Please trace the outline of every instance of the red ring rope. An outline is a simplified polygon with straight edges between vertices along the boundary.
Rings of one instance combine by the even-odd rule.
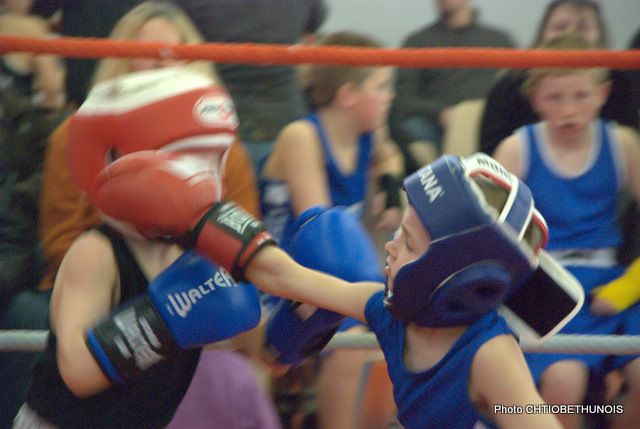
[[[482,68],[579,67],[592,67],[599,66],[614,69],[640,69],[640,50],[613,51],[609,50],[565,50],[561,51],[495,48],[441,48],[401,49],[324,46],[220,43],[206,43],[195,45],[171,45],[155,42],[126,41],[88,38],[59,37],[55,38],[40,38],[0,35],[0,53],[19,52],[45,53],[78,58],[129,57],[168,58],[195,60],[208,60],[220,63],[234,63],[268,65],[309,63],[357,66],[372,66],[389,65],[407,68],[451,68],[455,67]]]

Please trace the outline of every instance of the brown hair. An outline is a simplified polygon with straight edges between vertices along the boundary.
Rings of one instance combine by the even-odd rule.
[[[371,75],[376,68],[370,67],[349,67],[318,65],[306,66],[305,75],[305,79],[311,103],[317,107],[322,107],[331,103],[334,99],[339,88],[348,83],[359,85]],[[377,48],[382,46],[373,39],[365,35],[351,32],[338,32],[327,35],[318,41],[318,45],[354,46],[354,47]]]
[[[586,68],[551,67],[553,68],[536,68],[530,69],[527,73],[527,77],[522,85],[521,90],[526,96],[530,96],[533,89],[543,78],[550,76],[560,76],[578,74],[589,74],[593,76],[594,80],[599,83],[603,83],[608,79],[609,73],[607,69],[599,67]],[[593,49],[597,47],[588,43],[581,38],[574,34],[565,34],[549,41],[540,46],[541,49],[570,50]]]
[[[539,47],[543,42],[543,36],[548,22],[553,14],[558,8],[566,6],[572,7],[579,13],[586,11],[592,11],[597,19],[598,26],[600,34],[600,39],[597,44],[597,47],[604,48],[609,46],[608,36],[602,13],[599,4],[591,0],[554,0],[548,4],[542,19],[539,25],[533,42],[531,47]]]

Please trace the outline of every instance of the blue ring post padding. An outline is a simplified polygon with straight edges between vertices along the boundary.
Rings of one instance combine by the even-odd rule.
[[[95,336],[93,330],[88,331],[86,339],[94,356],[98,361],[99,365],[105,372],[108,377],[109,378],[118,384],[124,384],[124,380],[120,376],[115,369],[108,358],[101,345]]]

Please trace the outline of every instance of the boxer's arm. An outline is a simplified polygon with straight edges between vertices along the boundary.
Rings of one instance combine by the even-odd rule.
[[[60,373],[66,385],[76,395],[82,397],[96,393],[107,388],[110,384],[85,344],[86,330],[109,312],[112,303],[117,272],[111,247],[105,238],[96,232],[88,232],[74,242],[64,259],[57,277],[52,297],[51,308],[52,330],[56,333],[58,342],[57,357]]]
[[[140,230],[166,236],[182,237],[182,243],[198,252],[231,272],[237,280],[246,279],[246,268],[256,256],[266,252],[254,270],[256,275],[250,278],[252,283],[270,293],[332,309],[336,304],[340,313],[364,320],[363,309],[369,295],[382,288],[381,284],[370,284],[363,293],[361,288],[356,288],[361,293],[346,291],[348,283],[298,266],[282,251],[276,249],[269,235],[257,220],[232,203],[228,202],[213,203],[213,198],[207,200],[207,180],[203,179],[193,183],[176,176],[165,167],[166,159],[161,156],[139,154],[122,157],[101,174],[97,201],[99,206],[109,215],[137,226]],[[334,301],[333,295],[327,302],[322,301],[323,285],[326,281],[339,297]],[[342,292],[349,294],[349,299],[344,301],[339,298]],[[304,284],[301,291],[296,290],[296,283]],[[260,272],[264,272],[265,280],[260,277]],[[282,274],[285,269],[291,276]],[[275,258],[271,266],[269,258]],[[355,302],[357,310],[351,309]]]
[[[381,283],[367,282],[350,283],[329,275],[316,271],[308,269],[298,264],[282,250],[274,246],[268,246],[260,251],[250,262],[245,273],[248,280],[267,293],[288,299],[303,302],[318,307],[324,308],[365,322],[364,309],[369,297],[384,287]]]
[[[298,215],[310,207],[317,205],[332,205],[327,182],[327,177],[324,156],[314,128],[309,121],[301,120],[293,123],[286,127],[279,136],[274,153],[274,171],[278,177],[274,177],[287,183],[294,212]]]
[[[514,134],[503,140],[496,149],[493,156],[495,160],[501,164],[509,171],[521,179],[524,173],[524,167],[522,164],[522,143],[520,137],[516,134]]]
[[[477,407],[488,417],[501,428],[526,429],[548,428],[553,429],[562,429],[554,414],[546,413],[518,413],[496,412],[495,406],[504,405],[515,405],[523,407],[544,403],[536,388],[522,353],[515,338],[510,335],[501,335],[491,339],[482,346],[473,358],[469,388],[469,395]]]

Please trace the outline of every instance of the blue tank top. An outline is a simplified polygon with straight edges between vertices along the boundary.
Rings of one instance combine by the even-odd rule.
[[[563,176],[555,170],[551,162],[547,143],[543,136],[542,122],[524,127],[518,131],[525,143],[523,149],[523,179],[533,192],[536,207],[548,222],[550,238],[547,250],[593,249],[600,248],[617,248],[621,242],[621,234],[616,222],[617,208],[617,192],[622,186],[623,169],[620,156],[609,125],[600,120],[594,122],[595,136],[593,154],[584,171],[573,177]]]
[[[398,410],[397,418],[405,429],[444,428],[473,429],[479,421],[488,428],[495,428],[494,424],[482,416],[469,397],[469,385],[471,366],[475,355],[481,346],[494,337],[511,332],[503,318],[494,310],[469,327],[448,352],[436,365],[425,371],[416,373],[408,371],[404,364],[406,325],[393,317],[383,304],[384,292],[380,291],[372,296],[367,303],[365,310],[365,316],[370,327],[375,333],[387,362],[388,371],[393,385],[394,397]]]
[[[328,189],[332,205],[351,207],[358,216],[362,216],[367,192],[367,171],[371,162],[373,135],[369,133],[362,134],[358,141],[358,154],[357,165],[353,173],[346,175],[341,172],[333,154],[330,143],[317,113],[313,113],[304,118],[314,125],[323,152],[328,183]],[[291,202],[288,185],[282,181],[259,177],[259,183],[261,207],[266,228],[271,232],[282,247],[286,249],[288,241],[291,237],[295,216]]]

